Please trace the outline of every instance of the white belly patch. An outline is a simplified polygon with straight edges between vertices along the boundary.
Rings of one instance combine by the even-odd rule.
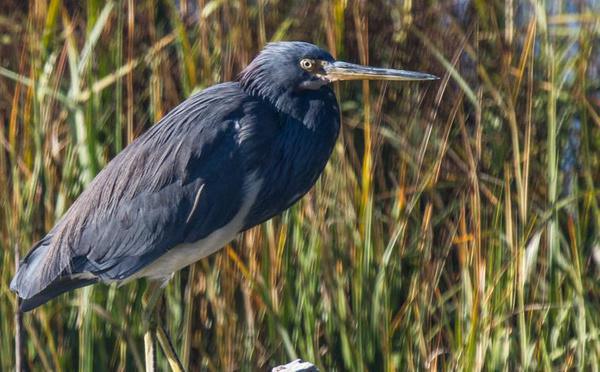
[[[244,220],[248,214],[257,197],[263,181],[256,178],[256,173],[252,173],[244,182],[245,196],[241,208],[231,221],[224,226],[216,230],[204,238],[192,243],[186,243],[175,246],[153,262],[125,280],[126,282],[130,280],[142,277],[146,277],[157,280],[167,280],[171,277],[173,273],[215,252],[220,249],[237,235],[243,227]],[[200,195],[200,204],[202,198]]]

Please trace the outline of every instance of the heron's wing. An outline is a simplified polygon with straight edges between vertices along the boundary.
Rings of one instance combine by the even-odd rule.
[[[82,273],[88,273],[105,280],[123,280],[144,267],[178,244],[196,241],[225,225],[237,214],[245,196],[244,183],[247,174],[260,160],[261,153],[269,153],[261,148],[269,145],[270,131],[268,123],[275,120],[277,116],[243,93],[235,82],[209,88],[185,101],[112,160],[80,196],[53,230],[47,253],[42,256],[30,253],[26,259],[39,256],[41,260],[38,287],[23,292],[36,293],[66,272],[72,276]],[[267,124],[257,125],[259,118],[266,120]],[[13,287],[21,294],[18,283]],[[258,140],[247,141],[250,136]]]
[[[261,153],[269,153],[261,147],[268,147],[270,133],[267,122],[275,120],[274,115],[240,90],[237,84],[231,83],[211,88],[183,103],[111,165],[87,193],[97,200],[91,205],[94,216],[81,235],[77,250],[83,254],[74,257],[73,266],[76,271],[88,271],[109,279],[124,279],[150,263],[178,244],[196,242],[229,223],[238,213],[246,195],[245,182],[252,168],[256,168]]]
[[[196,152],[197,145],[190,136],[178,140],[180,147],[165,149],[160,159],[132,159],[129,163],[136,168],[131,177],[112,175],[103,187],[115,188],[107,202],[97,203],[98,212],[94,213],[98,218],[84,229],[77,245],[80,253],[73,258],[73,270],[77,272],[90,272],[103,278],[121,280],[126,278],[156,259],[169,249],[186,241],[191,236],[202,238],[226,224],[236,215],[244,195],[242,188],[244,176],[240,158],[229,129],[232,123],[223,122],[224,126],[211,133],[212,139],[202,146],[202,151]],[[113,206],[113,210],[103,209],[104,204]],[[157,181],[155,177],[161,178],[165,181]],[[132,197],[125,196],[131,192]]]

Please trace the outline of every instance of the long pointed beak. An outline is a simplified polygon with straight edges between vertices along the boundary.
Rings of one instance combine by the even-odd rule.
[[[436,76],[425,73],[402,70],[379,68],[354,64],[340,61],[337,61],[323,66],[326,73],[325,77],[330,81],[353,80],[380,80],[403,81],[434,80],[440,79]]]

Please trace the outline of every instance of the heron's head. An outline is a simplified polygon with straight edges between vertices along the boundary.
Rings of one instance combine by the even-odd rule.
[[[424,73],[366,66],[359,65],[335,60],[328,52],[312,44],[304,42],[277,42],[268,44],[240,75],[240,82],[244,88],[254,94],[273,99],[289,93],[297,94],[303,91],[313,91],[318,90],[334,81],[351,80],[390,80],[399,81],[436,80],[436,76]]]

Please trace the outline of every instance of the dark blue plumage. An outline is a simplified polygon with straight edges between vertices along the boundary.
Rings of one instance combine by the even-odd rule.
[[[25,257],[10,286],[23,300],[21,310],[29,310],[68,290],[97,282],[122,282],[140,277],[167,280],[173,272],[219,249],[239,233],[280,213],[293,204],[313,186],[328,160],[339,132],[339,109],[329,82],[336,80],[362,78],[424,79],[432,76],[395,70],[374,69],[336,62],[328,53],[311,44],[299,42],[270,43],[240,75],[239,81],[220,84],[209,88],[187,99],[115,157],[97,176],[53,228]]]

